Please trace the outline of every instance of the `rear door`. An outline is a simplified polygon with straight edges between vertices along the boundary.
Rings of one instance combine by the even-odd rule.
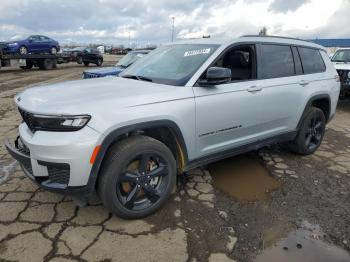
[[[259,138],[263,139],[285,133],[294,131],[297,124],[299,112],[302,112],[304,108],[305,95],[303,91],[304,83],[302,80],[302,71],[300,59],[296,47],[290,45],[277,43],[263,43],[259,45],[260,53],[259,73],[260,85],[264,91],[264,109],[267,115],[265,116],[266,132]]]

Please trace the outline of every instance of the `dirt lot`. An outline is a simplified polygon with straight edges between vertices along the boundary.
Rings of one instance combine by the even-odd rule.
[[[187,176],[179,180],[177,191],[164,209],[152,216],[142,220],[124,221],[109,214],[101,205],[97,197],[93,197],[87,207],[77,208],[71,198],[42,191],[30,182],[1,145],[0,150],[0,261],[7,261],[209,261],[350,261],[350,101],[340,102],[336,117],[328,127],[324,142],[315,155],[304,157],[296,156],[276,146],[227,160],[194,170]],[[20,118],[12,101],[14,95],[28,86],[79,79],[85,67],[72,64],[64,65],[53,71],[6,69],[0,71],[0,141],[8,136],[15,137]],[[108,57],[106,65],[115,63],[115,57]]]

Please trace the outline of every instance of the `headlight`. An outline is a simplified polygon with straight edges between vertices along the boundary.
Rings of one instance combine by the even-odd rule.
[[[81,129],[88,123],[92,116],[86,115],[62,115],[58,116],[52,115],[47,115],[33,114],[25,111],[19,108],[19,111],[24,121],[32,132],[39,131],[39,130],[44,131],[55,131],[59,132],[66,131],[76,131]]]
[[[347,74],[347,78],[350,79],[350,70]]]
[[[9,43],[8,46],[17,46],[19,44],[17,43]]]
[[[89,121],[92,118],[88,115],[65,116],[54,116],[38,115],[34,114],[33,117],[35,128],[36,130],[55,131],[75,131],[79,130],[85,126]]]

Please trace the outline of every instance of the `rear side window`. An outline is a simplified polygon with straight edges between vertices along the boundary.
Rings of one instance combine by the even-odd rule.
[[[295,75],[295,71],[294,62],[292,51],[290,46],[281,45],[263,44],[261,47],[261,53],[262,59],[261,64],[262,78],[272,78],[292,76]]]
[[[318,73],[323,72],[326,70],[326,66],[319,51],[320,50],[303,47],[298,47],[299,52],[301,59],[305,75],[306,74]]]

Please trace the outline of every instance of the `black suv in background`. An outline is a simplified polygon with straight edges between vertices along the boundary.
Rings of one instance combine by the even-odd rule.
[[[70,51],[72,56],[74,57],[78,64],[80,64],[84,63],[85,66],[89,66],[90,63],[96,64],[97,66],[101,66],[103,62],[103,56],[96,48],[92,48],[88,47],[86,48],[78,47]]]

